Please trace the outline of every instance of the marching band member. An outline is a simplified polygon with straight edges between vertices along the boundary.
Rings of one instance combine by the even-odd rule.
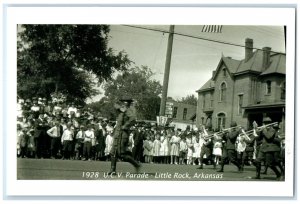
[[[215,163],[212,158],[212,144],[213,146],[212,140],[213,139],[209,138],[206,130],[204,126],[203,127],[203,134],[202,139],[203,137],[203,143],[201,148],[200,157],[200,167],[196,168],[199,169],[203,169],[203,163],[204,155],[206,155],[206,158],[210,160],[213,164],[215,169],[216,166]]]
[[[137,172],[138,172],[141,166],[137,161],[133,159],[133,157],[129,154],[127,150],[129,139],[130,129],[134,124],[136,120],[136,110],[134,106],[134,100],[129,98],[126,98],[119,100],[122,104],[118,104],[114,107],[117,109],[118,115],[116,121],[117,121],[115,129],[113,135],[113,145],[110,153],[111,155],[111,168],[108,174],[110,175],[115,174],[116,174],[116,166],[117,160],[118,158],[122,159],[127,162],[131,163],[135,168]]]
[[[240,171],[240,169],[241,165],[237,162],[236,155],[236,151],[235,146],[236,140],[239,134],[239,130],[237,128],[237,123],[234,121],[232,121],[230,127],[231,125],[231,128],[227,134],[226,132],[223,136],[223,137],[226,141],[226,146],[224,149],[221,160],[221,168],[216,172],[224,172],[224,169],[225,161],[228,159],[230,163],[231,163],[237,166]]]
[[[269,117],[267,117],[263,119],[263,121],[264,126],[259,130],[257,129],[257,125],[254,124],[255,132],[260,132],[257,136],[258,140],[262,140],[262,142],[259,149],[257,158],[254,164],[255,164],[256,168],[256,175],[255,179],[260,179],[261,163],[264,159],[267,166],[268,166],[275,172],[277,180],[281,180],[283,179],[283,169],[281,165],[279,160],[280,154],[280,143],[278,143],[278,141],[276,137],[278,130],[278,124],[276,125],[269,125],[273,122],[272,121]],[[279,167],[279,168],[282,172],[281,172],[276,168]]]
[[[246,150],[249,145],[250,142],[252,141],[252,142],[254,145],[254,137],[252,137],[252,140],[250,139],[250,138],[245,132],[243,128],[241,128],[241,133],[237,138],[236,142],[237,158],[239,163],[241,164],[240,171],[243,171],[244,169],[244,162],[247,157],[248,153],[247,155]],[[249,147],[247,152],[252,148],[250,148],[249,150]],[[253,158],[253,155],[252,156]]]

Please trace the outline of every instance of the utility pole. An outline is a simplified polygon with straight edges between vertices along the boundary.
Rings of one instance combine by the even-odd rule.
[[[164,79],[163,81],[162,96],[160,107],[160,116],[164,116],[165,114],[166,103],[167,97],[168,88],[170,69],[171,61],[172,49],[173,43],[174,29],[174,25],[171,25],[169,30],[169,34],[167,52],[165,66]]]

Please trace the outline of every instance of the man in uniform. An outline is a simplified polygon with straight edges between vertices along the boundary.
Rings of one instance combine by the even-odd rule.
[[[128,151],[128,145],[129,141],[130,129],[134,124],[136,120],[136,110],[133,104],[133,100],[128,98],[125,98],[120,100],[121,104],[118,104],[114,107],[117,109],[118,113],[117,120],[116,118],[117,123],[113,134],[113,145],[110,153],[111,155],[111,169],[109,173],[108,172],[109,175],[117,173],[116,172],[116,165],[117,159],[118,157],[130,163],[135,167],[137,172],[139,171],[140,165],[137,161],[134,160]]]
[[[216,167],[216,165],[212,157],[212,152],[213,144],[212,139],[208,138],[204,136],[203,139],[203,144],[201,148],[200,157],[200,167],[196,168],[199,169],[203,169],[203,165],[204,155],[206,155],[206,158],[213,164],[214,170]]]
[[[235,144],[240,131],[237,128],[237,123],[234,121],[232,121],[230,126],[231,128],[228,133],[225,133],[223,137],[226,142],[226,144],[223,150],[223,152],[221,160],[221,169],[216,172],[224,172],[224,167],[226,159],[227,160],[229,160],[229,162],[237,166],[240,172],[241,168],[241,166],[238,162],[237,160],[237,156]]]
[[[277,180],[282,180],[283,168],[280,163],[280,143],[277,139],[277,132],[278,132],[277,128],[278,124],[272,125],[268,125],[273,122],[272,121],[270,117],[266,117],[262,120],[264,125],[257,136],[257,140],[262,142],[259,148],[257,159],[255,160],[254,164],[256,167],[256,175],[255,179],[260,179],[261,164],[265,159],[265,162],[266,166],[270,167],[275,173],[277,178]],[[279,170],[276,168],[279,167]],[[256,126],[253,128],[257,128]]]

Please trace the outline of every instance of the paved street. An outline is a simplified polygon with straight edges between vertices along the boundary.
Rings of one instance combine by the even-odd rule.
[[[258,181],[250,178],[255,176],[255,168],[252,166],[245,166],[244,172],[240,173],[234,165],[225,165],[225,173],[219,173],[214,170],[212,165],[205,165],[203,170],[196,169],[198,166],[188,165],[177,165],[155,164],[143,164],[139,174],[135,174],[135,168],[128,163],[124,162],[117,162],[117,174],[112,177],[108,176],[107,173],[110,168],[110,162],[100,161],[86,161],[64,160],[40,159],[17,158],[17,179],[44,180],[108,180],[112,179],[127,180],[170,180],[193,181],[252,181]],[[261,181],[276,181],[274,173],[270,170],[269,170],[267,175],[262,175]]]

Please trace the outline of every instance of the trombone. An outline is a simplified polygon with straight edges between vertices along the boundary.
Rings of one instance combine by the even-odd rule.
[[[208,134],[205,128],[204,128],[203,132],[204,130],[204,136],[202,136],[206,139],[210,139],[216,137],[221,137],[223,133],[224,134],[226,132],[227,132],[232,129],[236,128],[240,128],[242,126],[237,126],[233,127],[227,128],[215,133],[208,135]]]
[[[250,130],[245,132],[244,134],[246,134],[249,135],[247,134],[254,135],[256,134],[256,131],[260,131],[266,127],[273,126],[273,125],[277,125],[279,123],[277,122],[273,122],[275,123],[271,123],[266,125],[260,126],[255,129]]]

